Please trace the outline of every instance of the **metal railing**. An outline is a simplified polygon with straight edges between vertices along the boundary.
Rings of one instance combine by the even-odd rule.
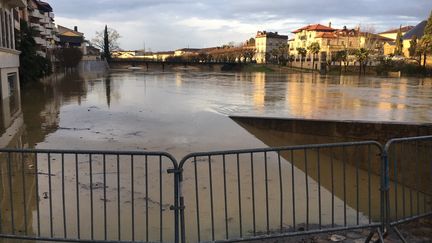
[[[174,228],[178,227],[176,218],[177,211],[170,211],[171,202],[177,201],[176,179],[174,175],[166,173],[177,169],[177,163],[170,154],[159,152],[132,152],[41,150],[24,150],[2,149],[0,167],[1,192],[0,237],[33,240],[77,242],[96,242],[100,241],[123,242],[134,242],[138,241],[153,242],[176,241]]]
[[[215,242],[256,240],[270,238],[294,236],[352,229],[370,228],[375,229],[381,227],[382,218],[380,198],[383,196],[380,190],[381,158],[381,146],[375,142],[353,142],[345,143],[242,150],[226,151],[190,154],[180,162],[179,167],[183,172],[181,180],[182,190],[180,197],[180,206],[187,205],[181,212],[182,242],[217,241]]]
[[[390,230],[394,230],[402,241],[407,242],[398,229],[398,225],[432,215],[432,190],[431,186],[432,168],[432,136],[424,136],[426,137],[402,138],[390,140],[385,146],[386,158],[386,172],[384,176],[385,180],[386,196],[386,228]]]
[[[405,241],[397,228],[399,224],[432,215],[432,192],[429,186],[432,174],[432,136],[426,137],[395,139],[388,142],[385,147],[374,141],[355,142],[197,153],[189,154],[178,163],[172,155],[162,152],[138,152],[43,150],[0,149],[0,238],[66,242],[216,242],[246,241],[288,237],[358,229],[370,231],[369,242],[375,233],[382,243],[386,232],[393,230]]]

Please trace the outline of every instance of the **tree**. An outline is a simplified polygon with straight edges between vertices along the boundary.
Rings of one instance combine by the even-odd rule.
[[[347,63],[346,62],[348,57],[348,54],[346,50],[344,50],[336,52],[335,57],[334,55],[334,60],[338,62],[339,62],[340,68],[340,73],[342,73],[342,62],[343,62]],[[345,68],[346,66],[346,65],[345,63]]]
[[[298,47],[297,50],[298,53],[301,57],[301,69],[303,69],[303,64],[304,58],[305,58],[307,54],[307,50],[304,48]]]
[[[359,48],[361,49],[355,50],[354,54],[356,58],[356,59],[359,63],[359,70],[360,76],[363,68],[363,72],[365,75],[366,71],[367,61],[369,60],[370,50],[363,48]]]
[[[316,54],[318,54],[320,52],[321,48],[318,42],[314,42],[310,44],[307,49],[308,49],[309,53],[311,53],[313,56],[313,69],[315,69],[315,60]]]
[[[286,65],[288,54],[289,49],[289,45],[287,44],[282,44],[278,47],[279,55],[279,59],[278,57],[279,64]]]
[[[21,31],[19,33],[16,37],[17,41],[17,49],[21,51],[20,57],[20,76],[21,84],[23,84],[37,80],[52,73],[52,65],[50,60],[37,54],[37,45],[34,39],[35,31],[30,27],[26,21],[21,21],[20,26]]]
[[[242,51],[242,55],[244,59],[245,64],[248,61],[252,62],[253,58],[254,57],[256,53],[256,49],[246,48],[245,47]]]
[[[83,55],[82,51],[78,48],[70,47],[66,47],[68,48],[61,48],[56,51],[55,55],[56,57],[59,61],[62,66],[66,68],[76,68],[81,60],[82,60]]]
[[[401,26],[397,34],[396,41],[396,46],[394,54],[397,55],[402,55],[403,53],[403,45],[402,32],[402,28]]]
[[[410,42],[410,46],[408,50],[409,52],[410,58],[416,61],[420,66],[421,64],[421,53],[419,53],[419,48],[420,50],[418,43],[418,39],[416,35],[414,35],[411,40]]]
[[[426,67],[426,64],[427,54],[432,53],[432,10],[431,13],[429,17],[426,25],[424,30],[424,34],[419,43],[420,51],[423,56],[423,66]]]
[[[95,35],[95,39],[93,37],[92,44],[105,52],[104,53],[105,58],[109,59],[111,58],[111,54],[112,52],[120,49],[119,46],[118,41],[121,37],[119,33],[114,29],[110,28],[107,25],[103,31],[97,31]]]

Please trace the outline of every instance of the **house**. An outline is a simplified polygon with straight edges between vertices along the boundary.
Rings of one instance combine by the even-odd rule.
[[[84,40],[85,42],[84,35],[84,34],[80,32],[78,32],[78,28],[76,25],[73,30],[63,26],[58,25],[60,44],[63,47],[74,47],[83,48]]]
[[[418,40],[421,39],[423,37],[425,28],[427,24],[427,22],[426,20],[421,22],[409,31],[402,37],[403,43],[403,55],[406,57],[411,57],[409,51],[409,50],[411,46],[411,41],[415,36]]]
[[[17,0],[13,1],[5,0],[0,0],[0,76],[0,96],[2,100],[15,96],[20,96],[19,73],[19,57],[20,53],[16,48],[16,44],[15,37],[19,30],[20,21],[19,17],[18,8],[25,8],[27,3],[23,0]]]
[[[259,63],[267,63],[269,55],[274,49],[278,48],[283,45],[287,45],[288,43],[288,36],[284,35],[280,35],[276,32],[258,31],[255,40],[255,45],[256,51],[255,60]]]
[[[396,47],[396,41],[399,31],[401,32],[402,36],[414,28],[414,26],[402,26],[400,27],[385,31],[378,34],[379,35],[386,38],[392,39],[392,41],[390,41],[384,44],[384,55],[392,55],[395,53]]]
[[[346,43],[338,40],[335,34],[336,29],[333,29],[330,24],[326,26],[319,24],[315,24],[311,25],[307,25],[292,32],[295,36],[290,42],[290,46],[289,50],[291,55],[298,55],[297,48],[303,48],[307,49],[310,44],[317,41],[317,39],[320,39],[321,44],[320,46],[326,46],[331,43],[326,42],[329,40],[336,45],[344,46]]]
[[[391,39],[394,41],[395,41],[400,30],[402,34],[402,36],[406,34],[408,32],[414,28],[414,26],[400,26],[402,27],[392,29],[379,33],[378,35]]]
[[[368,32],[362,32],[359,27],[354,29],[350,29],[345,26],[341,29],[333,29],[330,22],[328,27],[320,24],[309,25],[293,31],[295,38],[289,41],[290,47],[290,54],[295,55],[298,59],[298,53],[297,48],[303,48],[307,49],[314,41],[320,45],[320,53],[319,58],[324,56],[328,59],[338,51],[363,48],[371,49],[378,53],[382,52],[384,44],[392,41],[392,39]]]

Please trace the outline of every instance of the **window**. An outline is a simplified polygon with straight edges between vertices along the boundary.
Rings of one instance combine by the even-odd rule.
[[[10,97],[9,95],[10,104],[9,102],[11,114],[12,113],[15,113],[19,108],[19,101],[18,88],[17,77],[17,73],[11,73],[7,75],[8,79],[9,93]]]
[[[327,40],[327,44],[328,46],[332,43],[331,42],[330,40]]]
[[[16,73],[11,73],[13,74],[8,74],[8,78],[9,94],[11,96],[13,96],[16,91],[16,87],[17,75]]]

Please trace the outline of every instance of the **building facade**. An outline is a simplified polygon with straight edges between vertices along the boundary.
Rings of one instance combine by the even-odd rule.
[[[19,20],[18,8],[26,8],[26,2],[22,0],[9,1],[7,0],[0,0],[0,72],[0,91],[1,99],[3,100],[12,96],[19,96],[20,91],[19,78],[19,57],[20,53],[16,48],[16,44],[15,37],[19,30]]]
[[[325,26],[320,24],[309,25],[294,31],[295,37],[289,42],[290,46],[290,54],[294,55],[296,59],[299,58],[298,48],[303,48],[307,50],[312,43],[318,43],[320,47],[320,53],[319,57],[326,56],[326,59],[331,60],[332,55],[339,51],[364,48],[372,50],[376,53],[380,53],[383,52],[383,47],[385,43],[393,41],[391,39],[375,34],[367,32],[362,32],[359,27],[352,29],[345,27],[341,29],[333,29],[330,22],[329,26]]]
[[[255,40],[255,44],[256,52],[255,59],[257,63],[267,63],[270,55],[273,50],[278,48],[283,45],[287,45],[288,43],[288,36],[284,35],[280,35],[276,32],[258,31]]]
[[[42,1],[36,0],[27,0],[27,7],[21,11],[21,18],[26,21],[29,26],[34,30],[34,38],[37,45],[37,53],[41,56],[45,57],[50,56],[53,50],[58,47],[59,42],[58,31],[55,25],[53,9],[48,3]]]

